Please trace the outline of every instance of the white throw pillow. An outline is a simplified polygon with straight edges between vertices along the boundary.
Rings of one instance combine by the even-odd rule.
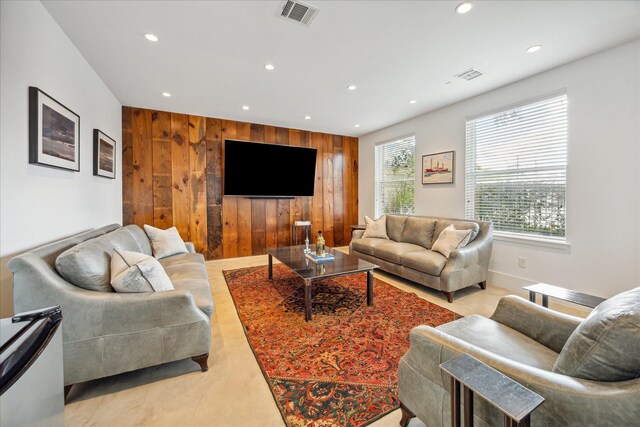
[[[173,255],[183,253],[188,253],[187,248],[176,227],[172,227],[168,229],[164,230],[145,224],[144,227],[145,231],[151,242],[154,258],[159,259]]]
[[[170,279],[161,264],[155,259],[148,255],[136,252],[114,250],[111,260],[111,286],[118,292],[148,292],[172,290],[174,289]]]
[[[466,230],[456,230],[452,223],[451,225],[443,229],[438,238],[432,247],[432,250],[440,253],[447,258],[449,258],[450,254],[454,249],[461,248],[467,245],[470,239],[473,230],[468,229]]]
[[[373,220],[365,215],[366,230],[363,234],[362,238],[378,238],[389,239],[386,230],[386,216],[382,215],[378,220]]]

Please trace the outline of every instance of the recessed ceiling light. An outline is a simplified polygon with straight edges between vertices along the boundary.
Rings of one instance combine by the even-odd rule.
[[[354,124],[355,129],[356,128],[359,128],[360,126],[360,124]]]
[[[249,106],[245,105],[241,107],[243,108],[241,109],[245,110],[249,110]]]
[[[159,40],[157,36],[151,33],[146,33],[144,37],[148,40],[152,42],[157,42]]]
[[[526,49],[526,52],[529,53],[534,53],[539,51],[543,47],[540,45],[535,45]]]
[[[357,86],[355,85],[351,85],[347,86],[347,88],[348,90],[353,91],[357,89]]]
[[[307,115],[303,118],[306,120],[310,120],[311,118],[311,116]]]
[[[271,64],[267,64],[263,67],[267,70],[271,71],[275,69],[275,66]]]
[[[409,104],[413,104],[417,103],[417,100],[413,99],[414,100],[409,100],[408,102]]]
[[[460,3],[455,9],[455,11],[459,14],[464,14],[469,12],[473,7],[473,3],[469,2],[462,2],[464,3]]]
[[[165,97],[171,97],[171,93],[167,92],[163,92],[162,95]]]

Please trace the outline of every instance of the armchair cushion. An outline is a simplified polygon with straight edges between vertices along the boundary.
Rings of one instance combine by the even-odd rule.
[[[617,295],[598,305],[570,336],[562,350],[553,368],[554,372],[574,377],[599,381],[623,381],[640,377],[640,287]]]

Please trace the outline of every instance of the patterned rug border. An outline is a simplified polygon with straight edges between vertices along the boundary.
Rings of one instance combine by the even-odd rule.
[[[285,426],[289,426],[285,417],[285,410],[281,405],[277,398],[270,380],[256,353],[254,348],[251,344],[247,329],[242,320],[238,307],[237,302],[230,288],[227,274],[244,270],[250,272],[262,269],[267,269],[267,265],[263,266],[255,266],[224,270],[222,272],[228,290],[233,302],[234,307],[246,339],[249,346],[262,374],[264,380],[268,386],[272,397],[280,413],[282,419]],[[382,413],[366,422],[363,426],[367,426],[379,420],[394,411],[400,408],[399,405],[391,409]],[[439,306],[454,313],[456,319],[465,317],[445,307]],[[395,287],[401,291],[413,295],[420,298],[415,292],[411,292]],[[395,286],[379,278],[373,278],[390,286]],[[285,377],[271,377],[285,380],[290,379]],[[349,384],[348,382],[336,381],[331,382]],[[290,380],[300,381],[302,379],[294,378]]]

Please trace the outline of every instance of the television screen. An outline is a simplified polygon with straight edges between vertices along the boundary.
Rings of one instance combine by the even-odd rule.
[[[250,142],[231,140],[226,140],[224,148],[224,195],[229,196],[268,197],[276,198],[281,197],[313,196],[314,190],[317,149],[313,148]]]

